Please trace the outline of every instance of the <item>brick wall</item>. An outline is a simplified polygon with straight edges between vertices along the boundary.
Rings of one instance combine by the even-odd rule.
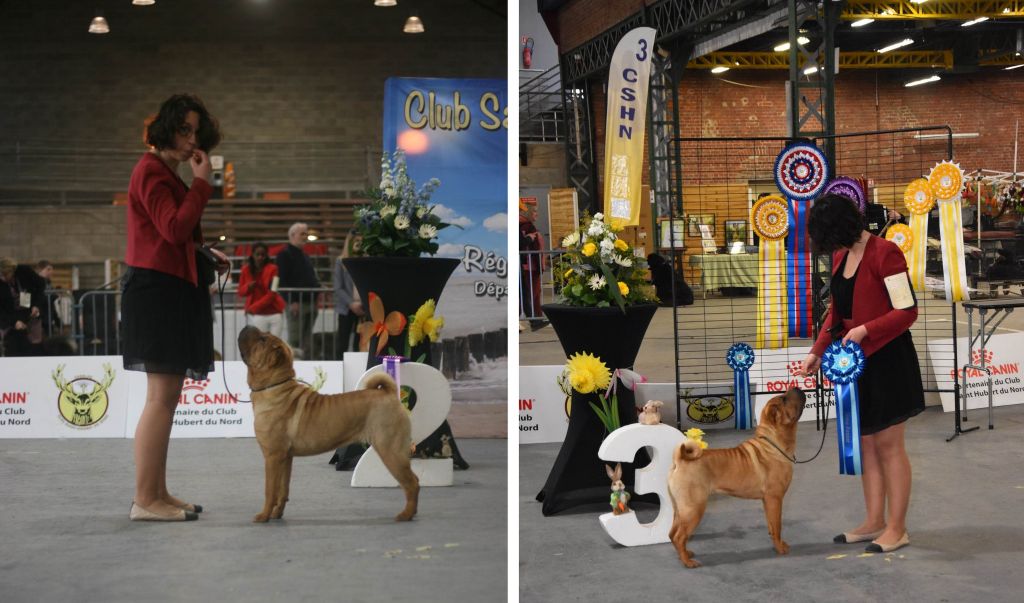
[[[907,78],[885,70],[874,72],[847,72],[840,74],[837,84],[836,117],[837,134],[949,124],[954,133],[979,133],[978,138],[954,139],[954,159],[966,170],[984,169],[1006,171],[1013,169],[1015,123],[1024,113],[1024,82],[1014,71],[988,70],[975,74],[946,75],[940,82],[912,88],[902,86]],[[724,79],[704,71],[688,71],[684,76],[679,89],[681,136],[686,137],[745,137],[786,135],[785,71],[732,71]],[[599,182],[602,178],[605,120],[605,102],[602,83],[591,87],[594,100],[595,158]],[[921,141],[893,150],[897,157],[886,157],[878,170],[886,171],[885,161],[913,165],[912,154],[930,158],[942,149],[941,142]],[[863,170],[866,177],[885,176],[872,173],[870,165]],[[1024,168],[1024,151],[1022,147],[1017,169]],[[649,169],[645,166],[643,172],[644,184],[648,183]],[[604,197],[599,185],[598,196]]]

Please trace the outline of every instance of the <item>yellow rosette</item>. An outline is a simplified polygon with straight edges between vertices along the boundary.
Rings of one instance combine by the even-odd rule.
[[[788,340],[787,315],[788,313],[785,238],[789,228],[789,215],[786,200],[777,195],[771,195],[758,200],[751,209],[751,222],[754,232],[760,237],[759,254],[759,275],[756,347],[762,349],[774,349],[786,347]]]
[[[953,302],[969,300],[964,254],[963,231],[960,197],[965,181],[963,170],[958,164],[948,161],[943,161],[935,165],[930,172],[928,180],[935,194],[939,210],[941,243],[946,300]]]
[[[885,238],[897,245],[905,255],[911,250],[914,238],[910,227],[906,225],[897,223],[890,226],[886,234]]]
[[[904,250],[907,259],[909,276],[914,290],[920,292],[925,292],[925,271],[927,248],[927,216],[935,204],[935,195],[929,180],[924,178],[918,178],[908,184],[904,193],[904,204],[910,215],[910,223],[911,241],[909,251]]]

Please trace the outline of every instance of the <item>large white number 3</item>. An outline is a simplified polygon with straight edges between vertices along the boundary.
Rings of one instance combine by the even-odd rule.
[[[400,379],[402,384],[413,389],[416,394],[416,404],[411,413],[412,441],[419,444],[443,424],[451,408],[451,391],[448,381],[438,370],[427,364],[410,362],[400,364]],[[361,457],[353,472],[351,487],[398,487],[397,482],[387,470],[372,445]],[[420,486],[451,486],[453,482],[453,462],[451,458],[435,459],[423,459],[413,458],[412,467],[420,481]],[[384,371],[383,365],[378,365],[366,371],[359,380],[356,388],[361,389],[369,376],[375,373]]]
[[[640,524],[635,512],[618,515],[607,513],[599,517],[601,524],[610,537],[623,546],[637,546],[669,542],[669,532],[671,525],[673,510],[667,489],[667,475],[672,466],[673,452],[685,439],[684,435],[673,427],[664,424],[652,425],[632,424],[617,429],[606,437],[599,448],[598,455],[602,460],[620,462],[632,462],[638,450],[648,446],[651,452],[651,463],[635,471],[634,494],[656,493],[659,498],[659,513],[651,523]]]

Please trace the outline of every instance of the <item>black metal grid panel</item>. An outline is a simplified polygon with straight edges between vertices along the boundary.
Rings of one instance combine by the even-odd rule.
[[[676,255],[677,266],[695,290],[695,304],[675,308],[677,387],[679,395],[688,397],[718,394],[724,386],[731,390],[732,372],[725,363],[725,353],[734,342],[755,343],[758,303],[757,289],[725,288],[722,281],[710,284],[700,268],[705,260],[699,236],[691,236],[688,230],[684,234],[684,249]],[[759,192],[778,193],[773,180],[774,159],[789,140],[782,138],[680,138],[678,160],[681,167],[682,215],[677,214],[679,205],[673,204],[673,220],[714,213],[714,238],[720,254],[723,250],[725,220],[745,220],[750,242],[749,207]],[[832,174],[869,180],[869,200],[905,214],[902,202],[903,189],[912,179],[925,176],[935,163],[952,157],[951,130],[945,126],[892,131],[849,134],[832,137],[836,151]],[[919,294],[919,317],[912,329],[926,392],[957,391],[956,383],[949,390],[949,376],[957,364],[955,345],[956,329],[952,308],[941,292]],[[798,379],[798,386],[815,390],[817,384],[791,375],[791,369],[803,359],[813,339],[789,338],[788,346],[765,356],[749,375],[754,393],[767,392],[766,385],[784,379]],[[819,299],[830,274],[830,257],[815,257],[813,277],[815,297]],[[942,280],[941,262],[928,261],[928,275]],[[813,313],[815,327],[824,311],[820,302]],[[942,139],[920,138],[922,134],[940,134]],[[752,259],[756,271],[756,253]]]

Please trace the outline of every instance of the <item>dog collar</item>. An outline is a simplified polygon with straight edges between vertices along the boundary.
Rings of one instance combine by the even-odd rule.
[[[252,393],[264,391],[287,383],[294,380],[294,377],[292,377],[280,382],[264,387],[257,389],[251,389],[250,392]]]
[[[793,463],[797,463],[808,462],[806,461],[797,461],[795,456],[791,457],[780,447],[770,438],[764,435],[757,436],[765,440],[770,444],[777,450],[789,461]]]

